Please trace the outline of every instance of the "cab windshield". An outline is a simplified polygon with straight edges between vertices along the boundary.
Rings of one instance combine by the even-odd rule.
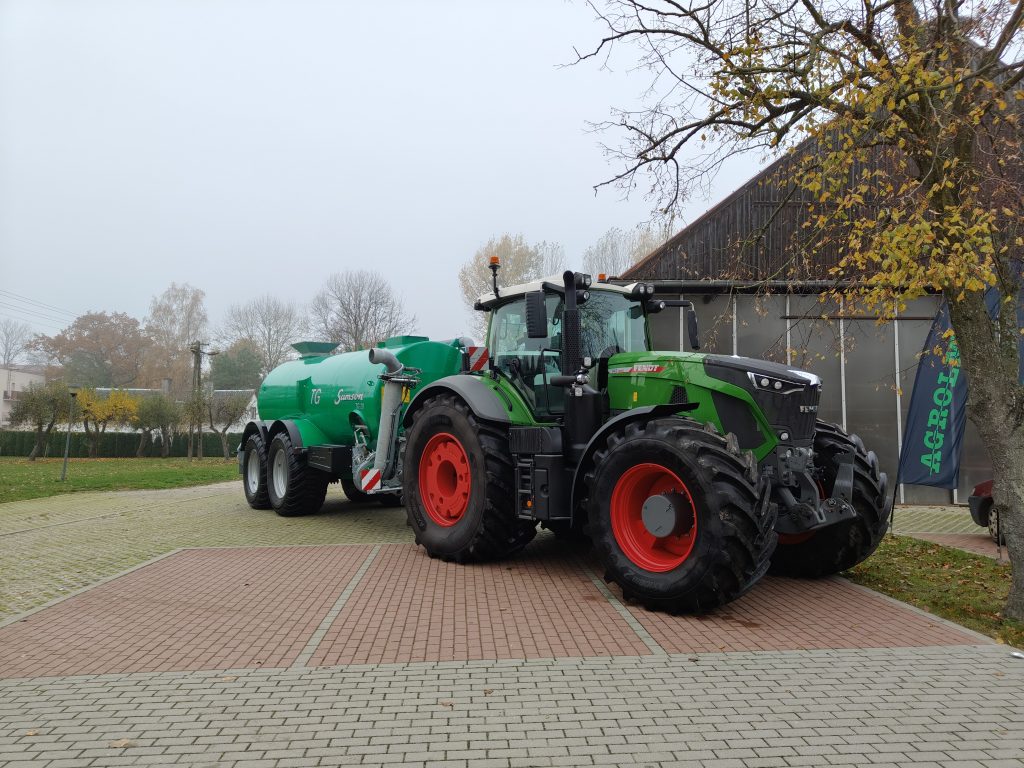
[[[494,366],[505,374],[539,415],[555,415],[564,412],[564,388],[550,386],[550,377],[559,374],[562,366],[564,296],[552,292],[545,300],[548,324],[546,337],[532,340],[527,336],[525,298],[519,298],[494,309],[491,319],[488,344]],[[644,314],[641,304],[617,293],[593,291],[588,301],[581,306],[582,354],[595,360],[623,352],[646,351],[648,346]]]

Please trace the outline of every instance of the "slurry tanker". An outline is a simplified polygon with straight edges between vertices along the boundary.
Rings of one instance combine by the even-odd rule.
[[[238,460],[248,504],[289,516],[315,513],[322,506],[329,483],[339,482],[351,501],[403,504],[416,541],[430,556],[460,563],[509,557],[530,543],[539,525],[562,537],[589,538],[606,572],[627,597],[651,608],[675,612],[705,612],[741,596],[767,571],[810,579],[840,572],[868,558],[884,535],[891,510],[885,473],[858,437],[816,418],[822,383],[814,374],[768,361],[700,352],[695,312],[690,302],[657,300],[650,284],[614,285],[577,272],[512,287],[498,287],[498,261],[492,259],[493,289],[475,305],[490,318],[484,347],[465,339],[434,341],[418,336],[397,336],[364,351],[332,354],[336,345],[309,341],[294,345],[300,357],[271,370],[258,393],[259,420],[246,424]],[[647,318],[669,306],[678,306],[687,319],[690,351],[653,351]]]

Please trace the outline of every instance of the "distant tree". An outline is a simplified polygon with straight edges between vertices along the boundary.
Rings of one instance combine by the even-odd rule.
[[[92,387],[81,391],[78,396],[78,412],[81,416],[88,446],[88,454],[91,459],[98,456],[100,439],[110,424],[130,426],[137,415],[138,399],[121,390],[114,390],[106,396],[100,396]]]
[[[191,391],[180,404],[182,421],[188,425],[189,433],[187,451],[187,456],[190,460],[194,457],[203,458],[203,446],[200,437],[201,427],[206,417],[208,394],[201,389]]]
[[[410,331],[415,323],[415,317],[407,315],[401,299],[396,295],[387,280],[378,272],[356,270],[332,274],[310,304],[310,325],[314,335],[325,341],[339,342],[339,351],[366,349],[383,340]]]
[[[161,456],[167,458],[174,429],[180,418],[180,410],[174,400],[162,393],[149,395],[139,398],[136,412],[131,421],[131,426],[140,431],[140,440],[136,455],[140,458],[144,456],[146,448],[152,440],[153,433],[157,432],[161,436],[160,445]]]
[[[210,359],[210,378],[215,389],[255,389],[259,386],[264,360],[248,341],[240,340]]]
[[[667,239],[667,233],[657,227],[649,226],[639,226],[633,229],[625,231],[617,227],[611,228],[592,245],[585,250],[583,256],[583,269],[594,276],[601,273],[611,276],[619,276],[654,250]]]
[[[472,309],[479,296],[492,292],[492,274],[489,266],[490,256],[498,256],[501,263],[499,285],[511,285],[527,282],[557,273],[564,269],[565,260],[564,249],[556,243],[543,242],[533,245],[528,244],[521,234],[512,235],[507,233],[490,239],[477,250],[472,258],[463,264],[459,272],[459,281],[464,303],[472,317],[471,329],[479,339],[485,334],[487,319],[485,315]]]
[[[181,396],[190,390],[193,359],[188,347],[195,341],[202,340],[207,332],[208,320],[205,304],[205,292],[186,283],[180,285],[173,282],[164,292],[152,299],[145,325],[146,332],[152,338],[153,354],[149,357],[145,377],[149,383],[154,385],[164,378],[172,379],[172,391]]]
[[[291,343],[298,341],[307,328],[303,310],[268,293],[242,304],[232,305],[225,320],[221,335],[227,347],[241,341],[247,342],[259,354],[264,375],[289,357]]]
[[[32,384],[25,390],[19,393],[18,397],[14,402],[10,416],[10,424],[15,425],[29,424],[35,429],[35,441],[28,458],[33,461],[44,452],[48,438],[55,424],[66,421],[68,417],[69,394],[65,384],[55,381],[44,384]]]
[[[0,319],[0,367],[10,367],[21,360],[32,337],[32,332],[29,326],[11,319]]]
[[[240,393],[214,393],[206,402],[207,413],[210,429],[217,434],[221,442],[224,460],[230,460],[231,456],[228,435],[229,428],[238,422],[244,417],[252,396],[252,392]]]
[[[144,356],[150,341],[142,331],[137,320],[124,313],[91,312],[80,316],[69,326],[54,336],[38,335],[30,342],[30,347],[40,352],[50,361],[63,366],[65,380],[87,387],[124,387],[136,381],[141,371]]]

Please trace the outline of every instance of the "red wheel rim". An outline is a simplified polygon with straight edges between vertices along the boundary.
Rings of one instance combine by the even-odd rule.
[[[445,527],[453,526],[462,518],[468,507],[471,488],[471,474],[467,455],[458,439],[448,433],[438,433],[430,438],[420,458],[418,474],[420,495],[425,510],[433,522]]]
[[[613,535],[623,553],[636,565],[650,572],[665,572],[673,570],[685,562],[692,552],[698,531],[696,510],[687,487],[674,472],[658,464],[646,463],[633,466],[621,475],[612,492],[611,503],[611,524]],[[643,522],[642,511],[644,503],[649,497],[670,492],[678,493],[684,496],[693,515],[693,523],[689,530],[682,534],[657,537],[648,531]]]

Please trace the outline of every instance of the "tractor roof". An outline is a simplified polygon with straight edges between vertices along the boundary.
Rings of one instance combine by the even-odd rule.
[[[477,307],[484,309],[489,309],[497,305],[530,292],[544,289],[560,293],[564,291],[562,274],[550,276],[526,283],[509,286],[499,286],[499,297],[495,297],[492,291],[481,295],[477,301]],[[621,285],[595,282],[587,289],[592,292],[597,291],[611,292],[623,294],[631,294],[635,283]]]

